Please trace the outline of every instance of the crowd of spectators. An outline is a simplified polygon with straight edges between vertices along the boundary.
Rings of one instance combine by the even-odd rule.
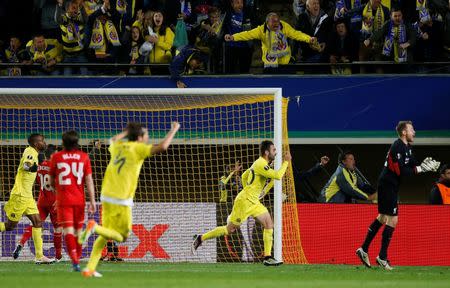
[[[121,69],[119,73],[134,75],[158,75],[171,74],[179,87],[185,87],[180,75],[200,73],[225,74],[249,74],[253,52],[261,45],[261,58],[265,72],[285,72],[286,64],[301,63],[330,63],[330,66],[313,66],[309,72],[341,74],[382,72],[380,66],[361,66],[356,69],[344,64],[356,61],[390,61],[394,63],[449,61],[450,49],[450,0],[296,0],[286,4],[296,17],[296,21],[289,23],[273,11],[262,17],[257,13],[265,2],[253,0],[42,0],[33,13],[38,14],[39,26],[29,30],[35,31],[31,37],[23,38],[24,33],[11,31],[0,47],[0,61],[7,63],[37,64],[29,68],[19,67],[10,67],[1,71],[2,75],[80,75],[118,73],[112,69],[75,65],[54,65],[58,63],[120,63],[133,65]]]

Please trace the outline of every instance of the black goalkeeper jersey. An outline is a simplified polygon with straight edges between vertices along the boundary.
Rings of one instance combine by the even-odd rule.
[[[397,139],[391,146],[388,152],[384,166],[378,181],[386,183],[387,182],[397,186],[400,184],[401,179],[405,176],[411,176],[417,173],[416,167],[418,164],[412,152],[411,145],[404,143],[401,139]]]

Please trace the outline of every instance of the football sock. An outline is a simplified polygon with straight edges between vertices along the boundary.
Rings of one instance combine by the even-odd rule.
[[[264,257],[271,256],[273,241],[273,229],[264,229],[263,232],[264,253]]]
[[[383,231],[382,238],[382,243],[380,251],[379,256],[382,260],[387,260],[387,251],[395,228],[394,228],[390,226],[386,225]]]
[[[55,250],[55,255],[56,259],[61,259],[62,255],[62,233],[54,232],[53,237],[54,237],[53,239]]]
[[[79,260],[77,252],[76,242],[77,242],[74,235],[72,234],[66,234],[65,236],[65,240],[67,252],[72,261],[73,264],[79,264]]]
[[[35,255],[36,259],[39,259],[43,257],[43,247],[42,232],[42,228],[38,228],[32,227],[32,236],[35,248]]]
[[[111,239],[116,241],[119,242],[123,242],[124,239],[122,235],[116,231],[111,229],[106,228],[99,225],[96,225],[94,230],[96,234],[100,235],[107,239]]]
[[[0,222],[0,232],[2,232],[6,230],[5,227],[5,226],[4,222]]]
[[[30,226],[26,228],[19,243],[20,243],[21,246],[24,246],[25,244],[29,239],[32,235],[32,226]]]
[[[228,232],[226,226],[220,226],[206,233],[201,236],[202,241],[209,240],[207,239],[217,238],[224,235],[228,235]]]
[[[78,259],[81,259],[82,255],[82,245],[77,242],[79,241],[76,241],[76,247],[77,255]]]
[[[370,245],[372,241],[376,235],[383,224],[376,219],[375,219],[373,223],[369,226],[367,234],[364,242],[361,247],[362,247],[363,251],[367,253]]]
[[[103,236],[99,236],[94,243],[93,247],[88,264],[87,265],[88,270],[93,271],[95,271],[102,254],[102,251],[108,241]]]

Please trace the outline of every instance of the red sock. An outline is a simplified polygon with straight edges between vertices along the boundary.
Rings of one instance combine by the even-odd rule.
[[[73,264],[79,264],[79,259],[78,257],[75,236],[72,234],[66,234],[65,236],[65,240],[67,252],[71,259]]]
[[[28,241],[30,237],[31,239],[32,233],[32,226],[28,226],[25,230],[19,243],[20,243],[21,246],[24,246],[27,241]]]
[[[53,239],[55,250],[55,255],[56,259],[61,259],[62,257],[62,233],[58,233],[56,231],[53,235],[54,238]]]
[[[77,253],[78,259],[81,259],[82,257],[82,245],[79,244],[77,240],[76,243]]]

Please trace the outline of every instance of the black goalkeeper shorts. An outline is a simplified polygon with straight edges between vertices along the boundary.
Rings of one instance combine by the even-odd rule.
[[[391,216],[398,216],[398,186],[392,184],[388,182],[380,181],[378,187],[378,213]]]

